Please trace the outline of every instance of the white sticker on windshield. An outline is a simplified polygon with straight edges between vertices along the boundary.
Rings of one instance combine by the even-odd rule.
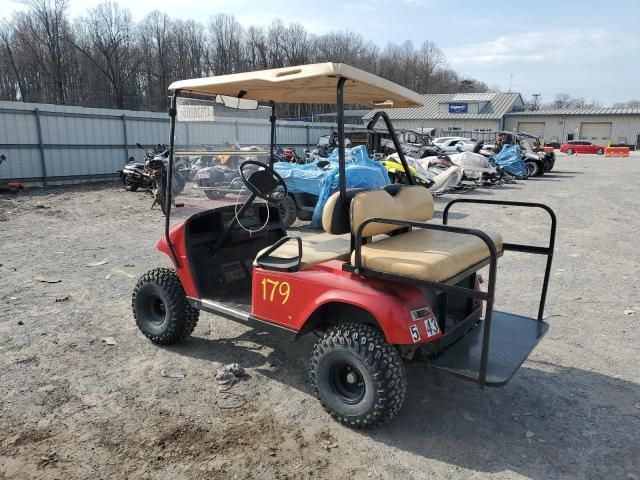
[[[177,108],[177,120],[183,122],[210,121],[214,121],[214,110],[213,106],[199,105],[179,105]]]

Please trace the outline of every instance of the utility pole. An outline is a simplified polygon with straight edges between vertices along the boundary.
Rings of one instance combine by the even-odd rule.
[[[511,92],[512,90],[512,85],[513,73],[511,73],[510,76],[509,87],[508,91]]]
[[[538,100],[541,95],[540,93],[536,93],[532,94],[534,101],[533,110],[538,110]]]

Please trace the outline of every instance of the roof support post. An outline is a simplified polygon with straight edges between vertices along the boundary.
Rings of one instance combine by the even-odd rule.
[[[271,101],[271,115],[269,119],[270,123],[270,142],[269,165],[273,166],[275,158],[274,155],[274,151],[276,144],[276,122],[275,107],[275,103]]]
[[[169,110],[170,122],[170,132],[169,155],[168,168],[165,186],[165,240],[169,249],[173,261],[176,268],[180,268],[180,264],[169,234],[170,228],[170,218],[172,198],[173,175],[176,120],[177,114],[177,97],[180,90],[175,90],[171,98],[171,102]]]
[[[339,180],[340,198],[341,202],[346,202],[346,169],[344,127],[344,85],[346,81],[346,77],[340,77],[337,86],[337,128],[339,157]]]

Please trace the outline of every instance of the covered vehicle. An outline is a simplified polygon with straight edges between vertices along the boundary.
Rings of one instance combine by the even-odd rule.
[[[334,151],[327,159],[317,159],[309,163],[300,165],[286,162],[280,162],[274,163],[274,169],[286,183],[289,195],[295,203],[295,208],[304,212],[305,217],[311,212],[313,228],[320,228],[323,209],[327,199],[337,190],[339,183],[339,161],[338,152]],[[366,146],[359,146],[351,149],[345,149],[346,175],[349,188],[379,188],[390,183],[390,179],[385,169],[379,163],[370,158]]]
[[[526,179],[529,175],[529,173],[522,157],[522,151],[519,145],[504,144],[499,152],[490,159],[503,170],[518,179]]]

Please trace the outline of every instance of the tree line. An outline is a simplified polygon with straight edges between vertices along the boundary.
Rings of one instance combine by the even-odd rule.
[[[138,22],[134,21],[129,10],[114,2],[101,3],[79,18],[71,19],[68,12],[69,0],[23,0],[26,10],[15,13],[0,24],[0,99],[124,109],[166,111],[168,101],[167,88],[174,80],[201,77],[327,61],[343,62],[373,73],[421,93],[483,92],[488,90],[487,84],[468,78],[463,78],[449,67],[444,54],[433,42],[426,41],[416,48],[410,40],[381,48],[354,32],[336,32],[320,35],[309,33],[303,25],[276,20],[268,27],[241,25],[233,15],[215,14],[205,23],[175,19],[155,10]],[[322,105],[300,106],[282,106],[279,115],[303,116],[326,110]]]

